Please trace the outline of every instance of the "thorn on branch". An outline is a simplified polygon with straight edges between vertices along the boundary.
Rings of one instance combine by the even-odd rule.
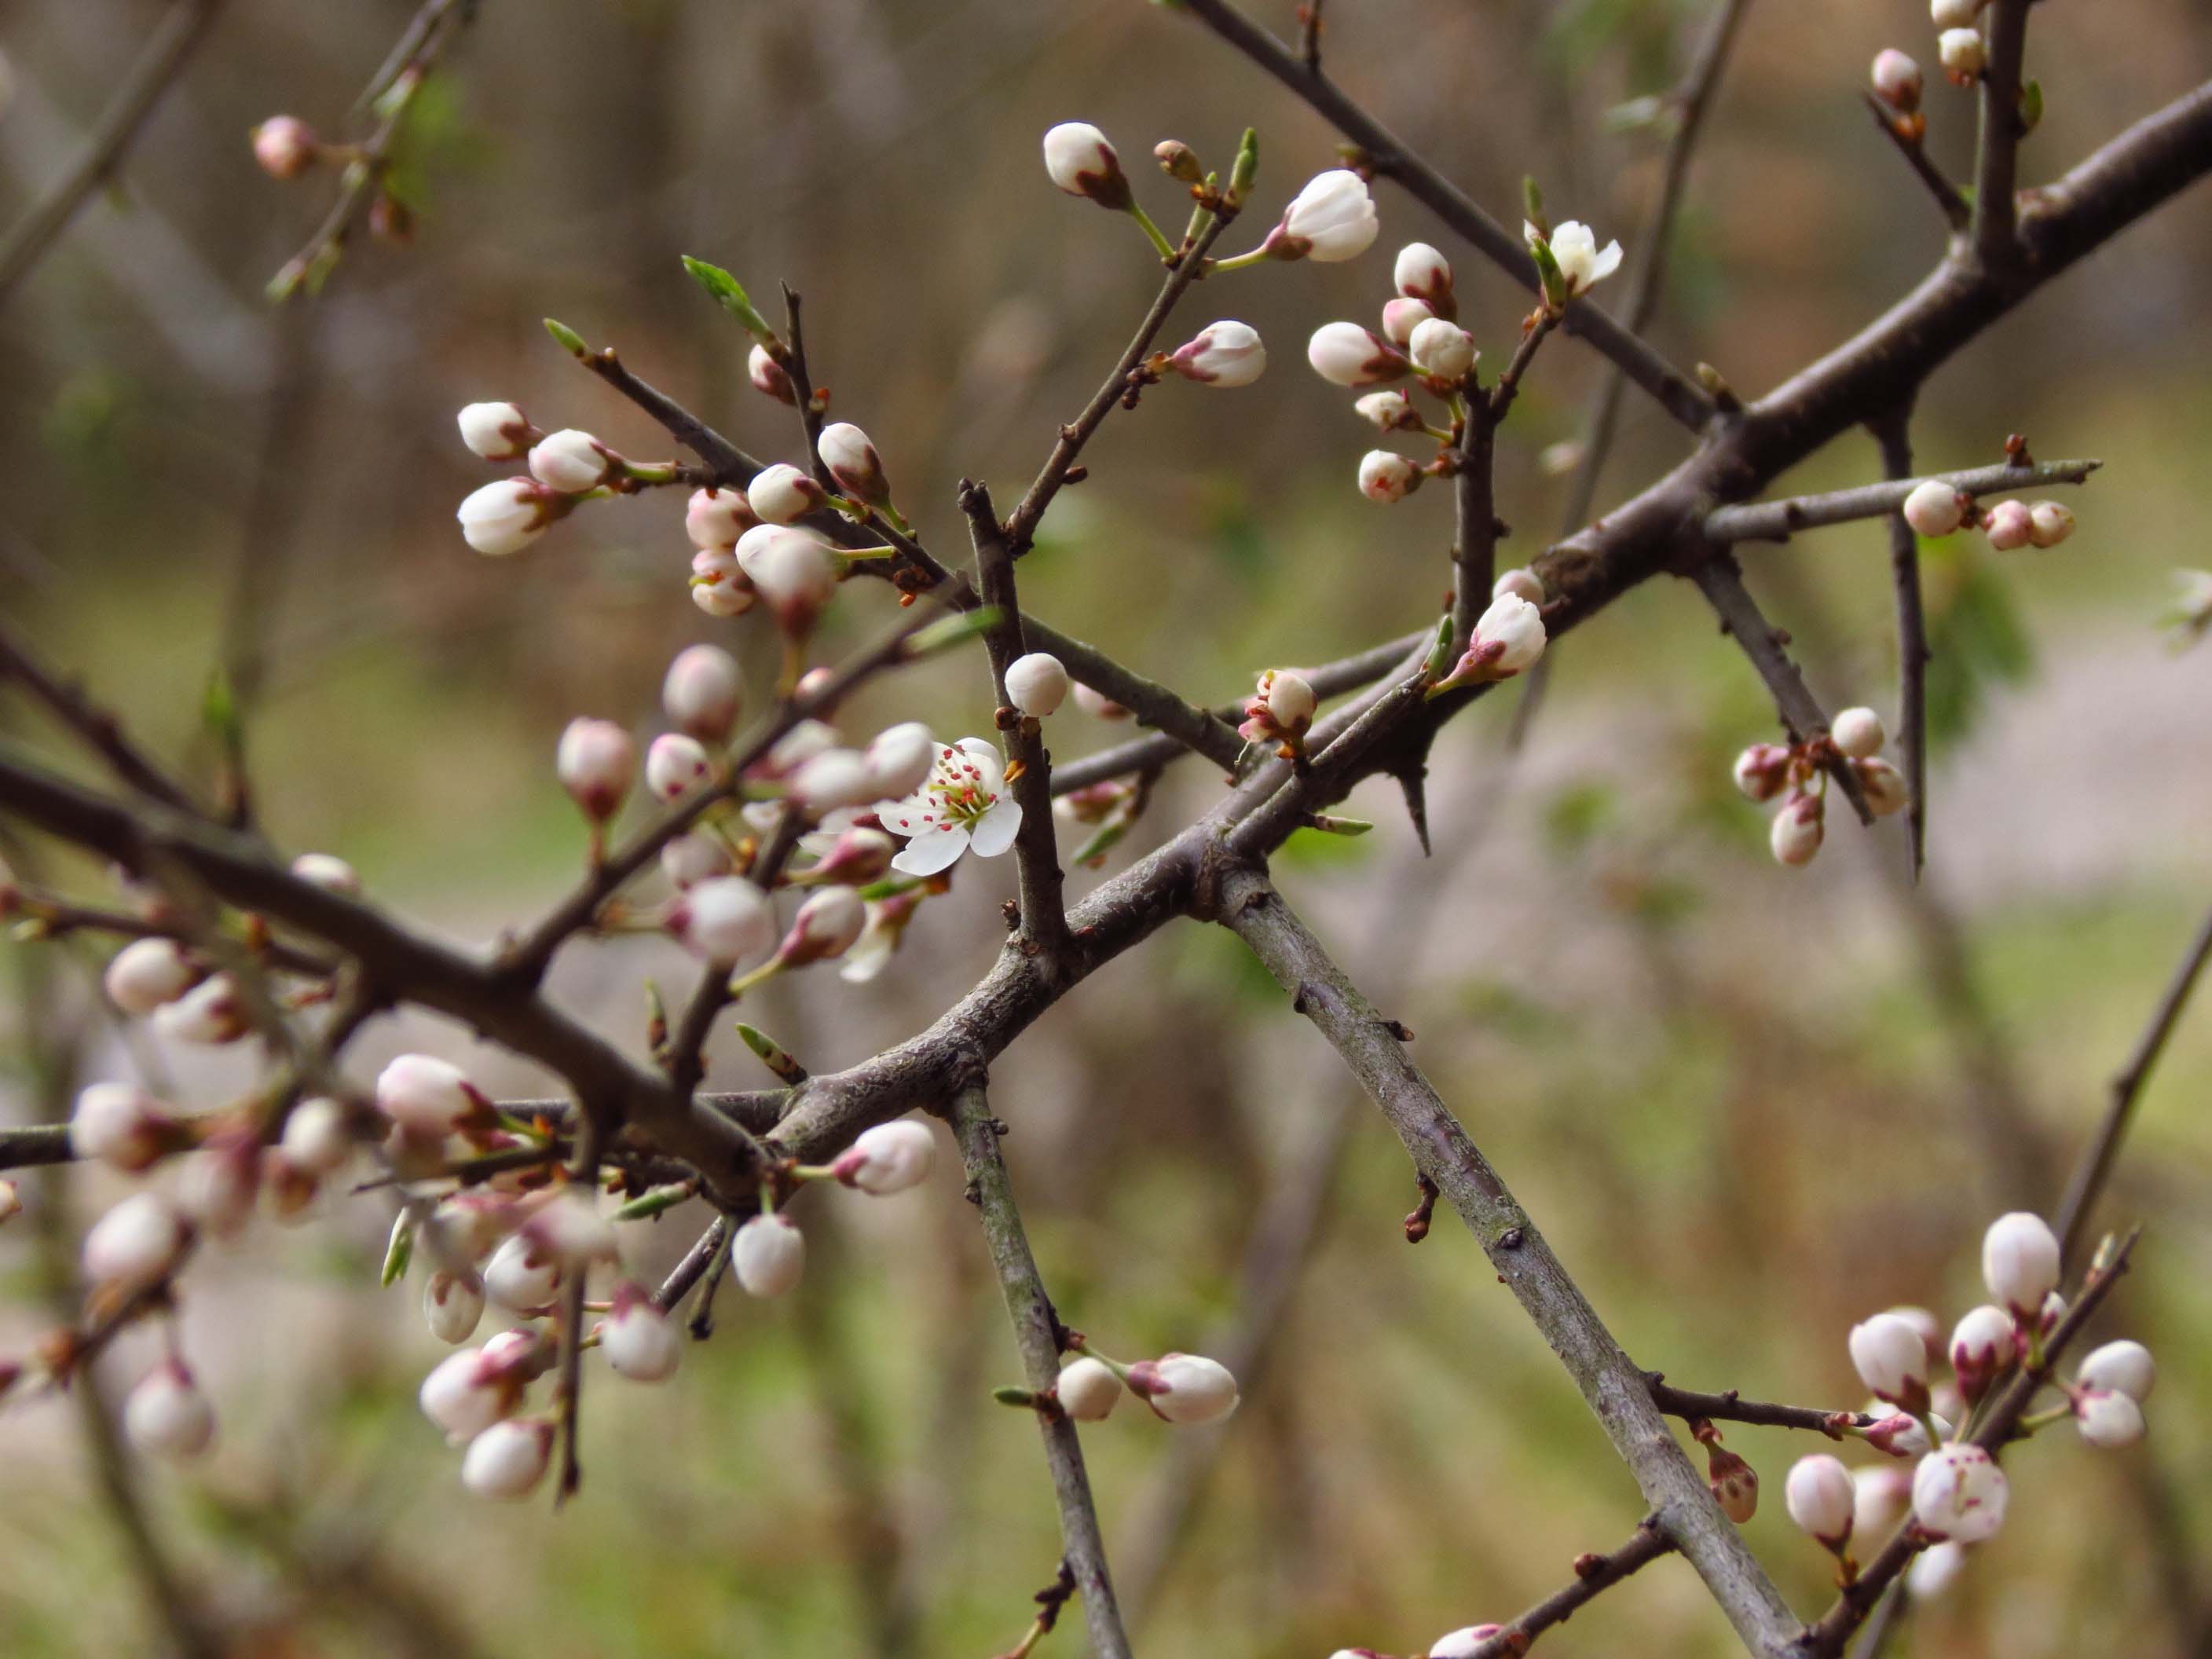
[[[1431,1228],[1434,1209],[1438,1195],[1438,1188],[1427,1176],[1416,1174],[1419,1198],[1415,1209],[1404,1218],[1403,1227],[1406,1240],[1410,1244],[1416,1244],[1425,1239]]]

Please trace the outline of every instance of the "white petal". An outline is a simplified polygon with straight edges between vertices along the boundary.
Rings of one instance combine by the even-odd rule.
[[[1589,278],[1589,282],[1594,283],[1608,276],[1619,267],[1624,257],[1621,246],[1617,240],[1608,243],[1605,250],[1596,258]]]
[[[970,838],[969,830],[955,825],[942,825],[915,834],[904,850],[892,860],[892,867],[908,875],[924,877],[937,873],[951,866],[968,848]]]
[[[1011,799],[1002,799],[981,816],[972,829],[972,848],[979,857],[998,856],[1012,846],[1018,831],[1022,817],[1022,807]]]
[[[981,784],[986,793],[995,793],[1000,788],[1003,775],[1003,763],[1000,750],[994,743],[980,738],[963,738],[957,746],[957,750],[971,760],[981,773]]]

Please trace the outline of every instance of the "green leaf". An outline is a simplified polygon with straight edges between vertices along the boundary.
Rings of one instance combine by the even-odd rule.
[[[1259,155],[1256,130],[1248,128],[1244,133],[1233,164],[1227,198],[1232,205],[1242,204],[1255,180]]]
[[[988,630],[1000,621],[1003,613],[996,607],[987,605],[940,619],[921,629],[908,639],[903,652],[903,660],[913,661],[958,645]]]
[[[1540,233],[1548,238],[1550,225],[1545,213],[1542,192],[1534,175],[1524,175],[1522,182],[1523,215],[1526,221],[1534,225]]]
[[[415,1238],[414,1223],[410,1212],[404,1210],[395,1218],[380,1274],[380,1285],[385,1287],[392,1286],[405,1275],[412,1257]]]
[[[228,750],[237,747],[240,736],[240,716],[232,684],[223,667],[218,665],[211,671],[202,700],[202,720],[205,730],[217,743]]]
[[[683,255],[683,265],[696,282],[763,345],[780,344],[779,336],[752,304],[744,289],[728,271],[689,255]]]
[[[2039,81],[2030,79],[2022,88],[2020,102],[2020,116],[2023,135],[2033,132],[2039,124],[2044,113],[2045,100]]]
[[[582,337],[556,319],[550,318],[544,319],[544,326],[554,340],[580,360],[589,355],[589,348]]]
[[[1547,240],[1540,236],[1529,242],[1530,251],[1536,264],[1546,304],[1554,312],[1564,309],[1569,296],[1567,283]]]

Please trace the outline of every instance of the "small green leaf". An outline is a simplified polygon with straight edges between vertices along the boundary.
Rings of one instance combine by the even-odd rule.
[[[2023,135],[2033,132],[2039,124],[2044,113],[2045,100],[2039,81],[2030,79],[2022,88],[2020,102],[2020,116]]]
[[[1375,828],[1373,822],[1324,814],[1315,814],[1304,827],[1333,836],[1349,837],[1364,836]]]
[[[1448,611],[1439,621],[1435,639],[1423,667],[1423,678],[1432,683],[1443,678],[1450,665],[1451,647],[1453,641],[1453,626],[1451,615]]]
[[[1231,205],[1241,205],[1255,180],[1259,153],[1256,130],[1248,128],[1243,135],[1233,164],[1227,198]]]
[[[1551,227],[1546,214],[1541,190],[1533,175],[1525,175],[1522,183],[1523,214],[1526,221],[1535,227],[1540,235],[1548,238]]]
[[[1003,613],[997,608],[986,605],[937,621],[920,629],[908,639],[902,655],[905,661],[917,660],[960,644],[988,630],[1000,621]]]
[[[240,712],[228,676],[220,665],[211,672],[202,701],[202,720],[207,733],[227,749],[236,748],[240,738]]]
[[[775,331],[752,304],[744,289],[727,270],[689,255],[682,256],[684,266],[695,281],[763,345],[781,343]]]
[[[740,1022],[735,1027],[745,1044],[780,1080],[794,1087],[807,1081],[808,1073],[791,1054],[771,1038],[754,1026]]]
[[[1529,241],[1530,250],[1537,267],[1546,305],[1554,312],[1563,310],[1569,296],[1567,283],[1547,240],[1540,236]]]
[[[589,355],[589,348],[580,335],[556,319],[547,318],[543,320],[545,329],[554,340],[580,360]]]
[[[622,1206],[611,1215],[613,1221],[627,1221],[650,1218],[681,1204],[696,1195],[696,1182],[685,1182],[653,1188]]]
[[[380,1285],[388,1288],[404,1276],[410,1263],[414,1248],[415,1231],[411,1212],[404,1210],[395,1218],[380,1274]]]

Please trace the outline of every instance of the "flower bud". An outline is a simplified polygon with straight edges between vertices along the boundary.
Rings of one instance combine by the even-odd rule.
[[[1268,676],[1265,695],[1268,711],[1278,726],[1286,731],[1301,732],[1310,725],[1317,708],[1317,698],[1310,683],[1298,674],[1286,671],[1274,671]]]
[[[179,1187],[180,1206],[205,1233],[219,1237],[234,1237],[252,1217],[260,1181],[261,1145],[254,1132],[233,1130],[215,1136],[184,1160]]]
[[[695,490],[687,501],[685,533],[696,549],[732,548],[742,535],[761,521],[751,510],[744,492],[733,488],[708,487]]]
[[[742,615],[751,608],[757,596],[750,578],[744,574],[732,550],[715,548],[697,550],[692,561],[690,590],[694,605],[707,614],[722,618]]]
[[[22,1212],[23,1206],[17,1183],[11,1180],[0,1179],[0,1223],[4,1223]],[[0,1362],[0,1397],[4,1397],[9,1380],[5,1372],[5,1362]]]
[[[1939,58],[1954,84],[1969,85],[1979,77],[1986,65],[1986,47],[1979,33],[1972,27],[1946,28],[1939,37]]]
[[[1178,1425],[1193,1425],[1214,1420],[1232,1412],[1239,1402],[1238,1389],[1231,1372],[1214,1360],[1200,1356],[1171,1352],[1155,1361],[1144,1361],[1129,1368],[1126,1383],[1164,1420]]]
[[[1915,1471],[1912,1489],[1913,1509],[1922,1526],[1930,1533],[1965,1543],[1980,1542],[1995,1534],[2002,1523],[2008,1496],[2007,1479],[1987,1451],[1975,1445],[1960,1443],[1942,1447],[1923,1457]]]
[[[518,1410],[526,1385],[550,1367],[555,1357],[552,1346],[535,1329],[526,1328],[504,1332],[476,1348],[460,1350],[444,1359],[428,1374],[418,1394],[418,1402],[426,1417],[447,1435],[449,1443],[459,1445],[475,1438]]]
[[[589,820],[603,823],[617,814],[635,780],[637,764],[635,746],[625,729],[606,720],[580,718],[572,720],[563,731],[556,750],[556,775]]]
[[[1262,245],[1270,257],[1280,259],[1310,258],[1323,264],[1352,259],[1373,243],[1379,232],[1379,222],[1366,180],[1348,169],[1333,169],[1316,176],[1303,187]]]
[[[473,402],[459,410],[458,424],[464,443],[474,454],[487,460],[510,461],[524,459],[541,435],[519,405],[507,401]]]
[[[1378,385],[1397,379],[1407,373],[1411,364],[1390,342],[1358,325],[1344,320],[1325,324],[1310,337],[1307,353],[1310,364],[1321,377],[1334,385],[1351,388]]]
[[[1985,0],[1930,0],[1931,21],[1939,32],[1972,27]]]
[[[250,139],[256,163],[270,177],[285,181],[300,176],[319,159],[319,143],[311,126],[296,118],[280,114],[268,118],[252,129]]]
[[[331,854],[311,852],[295,856],[289,867],[291,874],[298,879],[328,891],[345,896],[357,896],[362,889],[358,873],[349,863]]]
[[[506,477],[469,494],[453,517],[460,520],[460,534],[477,552],[500,558],[526,549],[573,507],[571,498],[541,484],[533,477]]]
[[[672,732],[658,736],[648,747],[645,769],[647,789],[654,797],[672,804],[710,781],[713,769],[704,747],[693,738]]]
[[[1791,1468],[1785,1482],[1785,1508],[1794,1524],[1832,1551],[1840,1551],[1851,1536],[1856,1509],[1856,1490],[1850,1471],[1838,1459],[1822,1453],[1801,1457]]]
[[[1875,56],[1871,67],[1871,84],[1876,96],[1900,114],[1911,115],[1920,108],[1923,88],[1921,68],[1909,55],[1893,48],[1885,48]]]
[[[1830,736],[1837,750],[1849,758],[1863,759],[1876,754],[1885,743],[1885,732],[1878,714],[1869,708],[1857,707],[1840,711],[1832,720]]]
[[[1396,502],[1419,487],[1422,477],[1410,459],[1391,452],[1372,449],[1363,457],[1358,467],[1358,488],[1369,500],[1385,504]]]
[[[662,704],[669,720],[678,731],[702,744],[718,744],[727,743],[738,720],[741,701],[741,676],[738,663],[726,651],[708,643],[688,647],[672,659],[662,686]]]
[[[781,1296],[796,1287],[803,1274],[805,1255],[805,1234],[786,1216],[780,1212],[753,1217],[738,1229],[732,1247],[732,1260],[740,1285],[751,1296],[766,1299]]]
[[[1892,1457],[1919,1457],[1934,1449],[1935,1443],[1920,1419],[1905,1411],[1885,1411],[1882,1402],[1877,1401],[1869,1405],[1866,1413],[1876,1419],[1860,1432],[1869,1445]],[[1939,1436],[1948,1436],[1953,1426],[1946,1419],[1930,1413],[1929,1420],[1935,1424]]]
[[[2139,1342],[2122,1340],[2106,1344],[2091,1352],[2080,1364],[2075,1379],[2077,1385],[2087,1389],[2109,1390],[2124,1394],[2141,1403],[2147,1401],[2155,1382],[2155,1364],[2150,1351]]]
[[[902,799],[915,793],[930,775],[937,750],[936,743],[926,726],[918,722],[904,722],[887,728],[871,741],[862,757],[868,769],[872,792],[880,799]],[[1081,688],[1077,688],[1078,702],[1081,702]]]
[[[1424,424],[1404,390],[1395,389],[1365,394],[1354,401],[1354,410],[1363,419],[1385,432],[1403,429],[1417,429]]]
[[[573,428],[550,434],[530,448],[526,463],[532,476],[548,489],[572,496],[598,488],[623,471],[619,459],[592,434]]]
[[[246,1006],[234,978],[220,972],[207,978],[181,997],[161,1006],[152,1015],[153,1028],[165,1036],[179,1042],[204,1045],[222,1045],[239,1040],[252,1029]]]
[[[1439,380],[1457,383],[1473,368],[1480,356],[1469,334],[1455,323],[1441,318],[1432,318],[1414,326],[1407,341],[1407,351],[1414,364],[1425,374]]]
[[[1709,1459],[1709,1485],[1723,1512],[1739,1526],[1753,1519],[1757,1510],[1759,1484],[1757,1472],[1746,1460],[1720,1446],[1711,1446]]]
[[[1094,718],[1108,720],[1116,720],[1129,718],[1132,711],[1100,691],[1079,681],[1073,688],[1073,696],[1078,708]]]
[[[1526,568],[1508,568],[1498,575],[1493,584],[1492,597],[1493,600],[1511,594],[1534,605],[1540,606],[1545,598],[1545,588],[1542,581],[1533,570]]]
[[[1486,1643],[1501,1632],[1503,1626],[1494,1624],[1483,1624],[1460,1628],[1437,1638],[1428,1651],[1429,1659],[1469,1659]]]
[[[1456,315],[1451,268],[1443,255],[1431,245],[1417,241],[1401,248],[1394,264],[1394,284],[1399,295],[1426,304],[1435,316],[1449,319]]]
[[[2024,501],[2012,500],[1998,502],[1983,516],[1982,526],[1992,550],[2001,551],[2017,550],[2032,544],[2033,530],[2032,508]]]
[[[1825,807],[1823,796],[1800,792],[1790,794],[1770,826],[1770,846],[1774,859],[1787,867],[1800,867],[1809,863],[1820,848],[1825,830]]]
[[[1965,502],[1954,486],[1939,480],[1928,479],[1917,485],[1905,498],[1900,508],[1910,526],[1922,538],[1938,538],[1954,533],[1964,520]]]
[[[1904,1518],[1911,1505],[1911,1474],[1893,1463],[1863,1466],[1851,1471],[1855,1494],[1853,1533],[1863,1540],[1886,1539]]]
[[[1853,761],[1850,764],[1875,817],[1885,817],[1903,810],[1910,804],[1910,787],[1904,775],[1896,767],[1880,758]]]
[[[778,958],[792,968],[842,956],[858,940],[866,921],[865,904],[849,886],[834,885],[820,890],[802,904],[789,931],[778,949]]]
[[[1070,122],[1055,125],[1044,134],[1042,149],[1048,173],[1054,185],[1066,193],[1086,198],[1114,210],[1127,210],[1133,204],[1132,191],[1114,149],[1099,128],[1086,123]]]
[[[787,635],[796,638],[807,633],[834,593],[837,578],[837,565],[827,544],[808,532],[768,523],[742,538],[735,554],[739,564]]]
[[[1779,793],[1786,783],[1792,751],[1788,746],[1776,744],[1753,744],[1740,754],[1731,771],[1736,787],[1749,799],[1764,802]]]
[[[811,882],[833,882],[849,886],[862,885],[880,879],[890,868],[898,844],[883,830],[855,825],[840,831],[825,853],[804,873]]]
[[[1401,297],[1386,301],[1382,309],[1382,336],[1390,343],[1401,349],[1407,347],[1414,331],[1425,323],[1436,319],[1436,313],[1425,301]]]
[[[718,967],[729,967],[766,952],[775,940],[775,917],[768,896],[750,881],[734,876],[702,881],[685,891],[668,916],[669,931],[688,948]]]
[[[1081,1356],[1066,1364],[1059,1372],[1054,1392],[1066,1416],[1076,1421],[1100,1421],[1110,1415],[1122,1395],[1122,1384],[1108,1366],[1095,1358]]]
[[[126,1014],[145,1015],[187,992],[198,977],[198,970],[179,943],[167,938],[149,937],[136,939],[125,945],[110,962],[102,978],[105,989],[115,1006]]]
[[[1049,716],[1060,707],[1070,689],[1071,678],[1059,659],[1047,653],[1030,653],[1018,659],[1006,669],[1006,682],[1008,698],[1023,714],[1039,719]]]
[[[1998,1218],[1985,1232],[1982,1254],[1983,1275],[1993,1298],[2024,1323],[2036,1319],[2058,1282],[2061,1266],[2059,1243],[2053,1231],[2038,1215],[2017,1211]]]
[[[679,1366],[681,1346],[677,1332],[666,1315],[641,1286],[628,1280],[617,1288],[609,1316],[601,1330],[601,1345],[610,1364],[617,1374],[635,1382],[651,1383],[666,1381]]]
[[[1518,675],[1540,658],[1547,644],[1546,629],[1537,605],[1510,592],[1494,598],[1477,621],[1467,651],[1448,675],[1431,690],[1436,691],[1468,683],[1502,680]]]
[[[1923,1549],[1906,1569],[1903,1581],[1905,1594],[1915,1602],[1932,1601],[1948,1592],[1966,1564],[1966,1550],[1960,1543],[1946,1541]]]
[[[1951,1336],[1948,1356],[1962,1398],[1970,1405],[1980,1399],[1997,1376],[2009,1367],[2015,1356],[2014,1325],[2011,1316],[2003,1309],[1987,1304],[1972,1309],[1960,1320]]]
[[[842,1183],[875,1195],[890,1195],[909,1188],[927,1179],[935,1158],[935,1138],[926,1126],[909,1120],[874,1126],[858,1136],[851,1147],[830,1165],[834,1177]]]
[[[1893,1313],[1878,1314],[1852,1328],[1848,1342],[1850,1358],[1863,1381],[1877,1397],[1915,1413],[1928,1409],[1928,1352],[1921,1334],[1909,1321]]]
[[[2075,514],[2062,503],[2055,501],[2043,501],[2033,504],[2030,509],[2032,544],[2039,550],[2055,547],[2070,537],[2075,527]]]
[[[700,830],[672,836],[660,849],[660,861],[664,875],[679,890],[732,873],[734,866],[727,847],[714,836]]]
[[[133,1388],[124,1405],[122,1418],[126,1437],[140,1450],[167,1460],[184,1462],[203,1455],[213,1443],[217,1425],[212,1407],[182,1361],[173,1357],[163,1359]]]
[[[103,1215],[87,1233],[82,1249],[82,1266],[85,1279],[95,1285],[112,1285],[125,1292],[141,1290],[158,1282],[174,1267],[193,1239],[191,1223],[174,1202],[161,1193],[144,1189],[125,1198]]]
[[[399,1127],[422,1136],[442,1136],[450,1133],[465,1119],[489,1119],[491,1104],[458,1066],[433,1056],[407,1053],[393,1059],[380,1073],[373,1092],[376,1107]]]
[[[483,1271],[483,1293],[492,1303],[517,1314],[530,1314],[549,1306],[559,1291],[565,1274],[562,1266],[548,1248],[519,1232],[502,1241]]]
[[[2086,1443],[2103,1449],[2120,1449],[2135,1444],[2144,1437],[2146,1425],[2138,1401],[2117,1389],[2089,1389],[2078,1393],[2073,1400],[2073,1409],[2078,1431]]]
[[[881,508],[891,501],[889,485],[877,450],[863,429],[849,422],[835,422],[823,428],[817,448],[822,462],[848,497]]]
[[[1212,323],[1170,356],[1169,364],[1176,372],[1198,383],[1231,388],[1246,386],[1259,379],[1267,363],[1265,345],[1257,331],[1241,321],[1222,320]]]
[[[768,526],[787,526],[827,505],[828,494],[811,476],[796,466],[781,463],[768,467],[756,476],[747,490],[747,501],[752,512]]]
[[[438,1269],[428,1276],[422,1299],[422,1310],[430,1332],[441,1341],[455,1346],[465,1342],[478,1327],[487,1301],[483,1281],[475,1272]]]
[[[1181,141],[1170,139],[1155,145],[1153,154],[1163,172],[1171,178],[1183,183],[1195,185],[1203,183],[1205,175],[1202,165],[1189,145]]]
[[[76,1097],[69,1127],[70,1148],[77,1158],[100,1160],[129,1174],[143,1172],[166,1153],[185,1144],[171,1109],[139,1086],[115,1082],[100,1082],[86,1086]]]
[[[796,388],[785,368],[763,344],[755,343],[748,355],[748,373],[750,382],[756,390],[785,404],[796,407],[797,401]]]
[[[471,1439],[462,1461],[461,1479],[465,1488],[477,1497],[505,1501],[518,1500],[528,1495],[542,1480],[550,1467],[556,1437],[555,1424],[543,1419],[495,1423]]]
[[[811,815],[817,817],[828,812],[870,802],[878,797],[865,756],[856,750],[835,747],[813,757],[799,768],[790,780],[791,793]]]

